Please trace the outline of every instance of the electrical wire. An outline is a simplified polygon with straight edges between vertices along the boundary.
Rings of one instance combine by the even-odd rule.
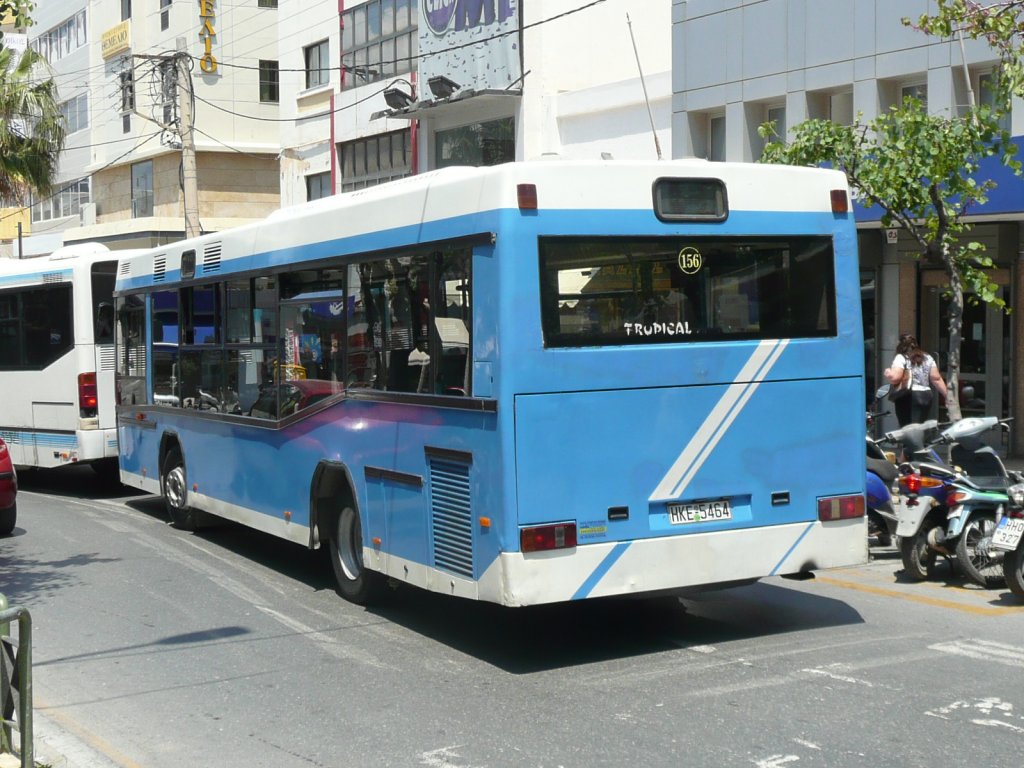
[[[101,172],[111,167],[127,156],[139,149],[147,143],[157,136],[161,135],[164,131],[158,131],[145,138],[130,149],[113,160],[107,163],[101,167],[92,171],[91,175]],[[47,196],[34,201],[30,206],[23,206],[29,208],[35,205],[52,199],[79,181],[81,179],[77,179],[72,182],[65,185],[56,190]],[[20,210],[0,217],[0,221],[20,215]]]

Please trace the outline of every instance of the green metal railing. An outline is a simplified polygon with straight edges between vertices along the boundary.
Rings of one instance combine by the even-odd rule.
[[[14,751],[12,739],[13,729],[17,729],[20,736],[20,755],[22,768],[34,768],[32,713],[31,632],[31,618],[27,609],[20,607],[9,608],[7,599],[0,593],[0,753]],[[18,624],[18,634],[16,642],[10,634],[11,622],[16,620]]]

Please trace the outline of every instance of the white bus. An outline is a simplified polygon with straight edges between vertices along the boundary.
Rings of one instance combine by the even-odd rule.
[[[113,290],[119,253],[99,243],[87,243],[64,247],[47,257],[23,259],[0,259],[0,436],[8,444],[15,466],[45,468],[88,462],[100,473],[116,477],[118,449],[114,403],[114,373],[115,367]]]

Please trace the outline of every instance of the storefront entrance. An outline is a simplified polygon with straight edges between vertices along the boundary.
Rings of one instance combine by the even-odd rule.
[[[1010,316],[1001,310],[982,303],[973,304],[965,297],[961,350],[960,401],[963,416],[1009,415],[1010,399],[1010,347],[1011,333]],[[921,343],[923,348],[935,357],[944,376],[948,377],[948,301],[942,296],[947,280],[944,272],[929,270],[921,272]],[[1009,296],[1009,270],[996,270],[991,277],[1001,288],[1001,297],[1007,301]],[[991,444],[1004,454],[1009,444],[1006,432],[1000,431],[989,436]],[[938,418],[946,418],[943,408]]]

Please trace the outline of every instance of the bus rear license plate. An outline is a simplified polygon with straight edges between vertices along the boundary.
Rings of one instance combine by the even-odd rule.
[[[705,522],[710,522],[728,520],[732,520],[732,512],[729,500],[720,500],[681,504],[668,504],[668,512],[670,523],[676,525]]]
[[[992,542],[992,547],[999,550],[1010,551],[1015,550],[1019,543],[1024,532],[1024,519],[1003,517],[993,535]]]

